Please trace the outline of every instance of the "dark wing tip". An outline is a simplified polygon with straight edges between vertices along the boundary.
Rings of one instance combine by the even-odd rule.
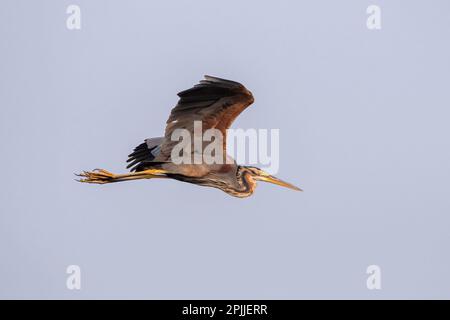
[[[252,94],[245,86],[238,82],[226,79],[216,77],[207,75],[203,77],[207,80],[202,80],[198,86],[202,86],[202,84],[208,85],[208,84],[212,85],[216,85],[221,87],[225,87],[234,91],[236,90],[237,91],[245,95],[250,103],[250,104],[254,102],[254,98]]]
[[[251,94],[245,87],[245,86],[238,82],[230,80],[208,75],[204,75],[204,80],[200,80],[198,84],[194,85],[192,88],[182,91],[177,94],[180,98],[187,95],[190,95],[195,92],[200,92],[207,88],[219,91],[221,90],[224,91],[228,90],[231,94],[231,92],[237,93],[238,92],[246,94],[251,96]],[[224,92],[221,93],[224,94]]]
[[[241,83],[234,81],[217,77],[208,75],[204,75],[204,78],[208,81],[214,82],[217,83],[221,83],[235,86],[244,87]]]
[[[226,96],[231,96],[237,93],[241,93],[248,94],[248,90],[241,84],[237,82],[212,76],[204,75],[205,80],[200,80],[198,84],[194,85],[192,88],[176,93],[181,98],[188,98],[188,97],[196,99],[205,100],[205,99],[210,100],[213,98],[225,97]]]

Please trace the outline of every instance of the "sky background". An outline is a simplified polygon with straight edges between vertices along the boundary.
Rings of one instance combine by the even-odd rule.
[[[424,298],[450,298],[450,187],[450,89],[449,1],[366,1],[362,0],[328,1],[111,1],[21,1],[3,0],[0,6],[0,161],[0,298],[35,298],[244,299],[357,298],[361,299]],[[194,85],[205,73],[238,81],[254,93],[255,103],[234,122],[233,128],[280,129],[280,168],[278,176],[303,188],[303,194],[261,182],[251,198],[237,199],[217,190],[174,181],[152,180],[100,186],[75,183],[72,173],[98,167],[124,173],[127,154],[146,138],[162,135],[170,109],[177,103],[176,93]],[[81,7],[81,30],[66,29],[66,7],[73,3]],[[381,268],[382,290],[366,289],[366,267],[375,264]],[[366,8],[373,3],[381,7],[382,30],[368,30]],[[73,264],[81,267],[81,290],[66,289],[66,267]]]

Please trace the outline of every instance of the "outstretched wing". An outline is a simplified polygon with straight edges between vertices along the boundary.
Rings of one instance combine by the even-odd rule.
[[[179,99],[178,103],[172,110],[167,123],[164,140],[161,146],[160,152],[154,161],[170,161],[170,157],[172,149],[179,141],[172,141],[172,133],[177,129],[187,129],[193,138],[194,130],[194,121],[202,121],[202,132],[214,128],[221,131],[223,139],[223,150],[226,151],[226,131],[238,115],[254,101],[252,94],[241,83],[209,76],[205,76],[205,80],[201,80],[200,83],[189,89],[178,93]]]

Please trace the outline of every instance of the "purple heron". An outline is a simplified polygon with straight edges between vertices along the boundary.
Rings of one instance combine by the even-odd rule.
[[[255,167],[238,165],[233,159],[226,154],[226,132],[236,117],[254,101],[253,95],[240,83],[206,75],[204,80],[190,89],[178,93],[179,99],[177,104],[172,110],[166,125],[164,137],[146,139],[145,142],[136,147],[133,152],[129,155],[127,168],[131,169],[131,173],[121,174],[114,174],[102,169],[96,169],[92,171],[85,171],[76,176],[82,177],[78,181],[86,183],[102,184],[140,179],[161,178],[169,178],[198,185],[217,188],[233,196],[242,198],[250,196],[254,192],[257,181],[269,182],[295,190],[302,191],[298,187],[283,181]],[[182,129],[194,134],[194,121],[201,121],[203,133],[209,129],[219,130],[223,137],[220,141],[225,161],[211,164],[204,163],[175,163],[172,158],[172,151],[179,140],[174,140],[172,136],[175,130]]]

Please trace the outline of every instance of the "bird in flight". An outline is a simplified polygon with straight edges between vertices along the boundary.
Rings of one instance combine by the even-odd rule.
[[[179,100],[177,104],[172,110],[166,125],[164,137],[146,139],[145,142],[136,147],[127,160],[130,173],[122,174],[114,174],[103,169],[97,169],[80,173],[77,181],[85,183],[102,184],[140,179],[163,178],[168,178],[199,185],[217,188],[233,196],[243,198],[252,195],[255,189],[257,181],[265,181],[299,191],[302,189],[283,181],[255,167],[238,165],[231,157],[226,154],[226,132],[236,117],[254,101],[253,95],[240,83],[233,81],[210,76],[205,76],[204,80],[190,89],[178,93]],[[213,154],[218,156],[219,161],[211,162],[204,161],[198,162],[174,160],[174,154],[179,155],[179,149],[176,153],[174,148],[179,148],[179,140],[172,137],[177,130],[185,130],[193,136],[197,135],[195,122],[201,123],[200,135],[209,129],[218,131],[216,142],[221,144]],[[198,154],[198,147],[192,147],[190,143],[181,150],[183,154],[182,159],[190,160]],[[205,149],[205,145],[202,141],[200,152]]]

